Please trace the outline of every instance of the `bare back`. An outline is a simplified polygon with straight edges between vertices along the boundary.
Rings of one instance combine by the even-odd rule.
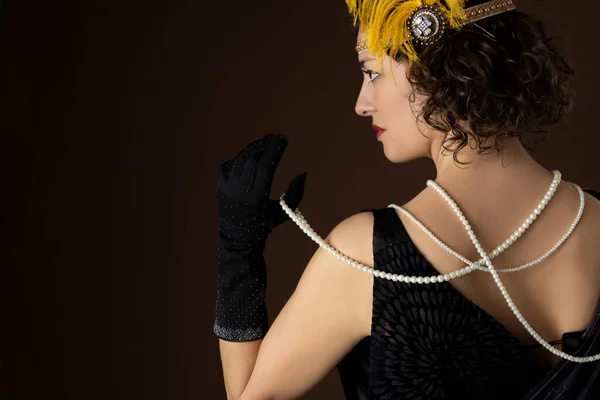
[[[512,273],[500,273],[500,277],[512,299],[531,326],[548,342],[560,339],[563,333],[584,330],[589,324],[597,308],[600,292],[600,201],[585,192],[585,209],[577,227],[559,249],[547,259],[525,270]],[[525,264],[539,257],[551,248],[568,230],[575,218],[579,207],[579,192],[567,182],[561,182],[552,200],[524,234],[515,243],[493,260],[494,268],[511,268]],[[459,220],[444,200],[432,189],[428,188],[402,207],[412,214],[446,244],[468,259],[474,261],[480,258]],[[507,238],[531,212],[543,194],[537,197],[515,196],[509,207],[494,207],[493,200],[487,200],[490,210],[481,209],[479,215],[473,214],[465,207],[463,211],[484,249],[489,252]],[[507,305],[492,277],[488,272],[475,271],[470,274],[449,282],[461,293],[500,322],[524,344],[537,343],[516,318]],[[434,242],[406,216],[397,212],[415,245],[427,260],[442,274],[449,273],[465,266],[463,262],[447,252]],[[541,362],[549,365],[554,364],[560,359],[541,348],[535,351]],[[487,201],[483,195],[478,201]]]

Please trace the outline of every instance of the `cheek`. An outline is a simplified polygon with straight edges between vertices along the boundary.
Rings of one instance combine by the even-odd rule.
[[[405,162],[422,157],[427,155],[429,151],[429,141],[421,132],[426,133],[428,130],[417,123],[418,99],[411,103],[409,99],[410,90],[399,85],[392,90],[386,91],[381,93],[382,106],[378,107],[378,111],[381,115],[381,124],[385,123],[388,131],[381,137],[381,141],[385,148],[383,148],[386,158],[395,163]]]
[[[395,86],[389,88],[381,93],[381,98],[379,100],[378,112],[382,117],[382,123],[394,136],[409,133],[416,129],[416,117],[412,109],[415,106],[409,102],[409,93],[403,86]]]

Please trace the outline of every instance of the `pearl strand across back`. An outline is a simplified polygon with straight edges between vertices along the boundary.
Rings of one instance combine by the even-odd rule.
[[[537,342],[549,351],[554,354],[570,361],[582,363],[600,360],[600,354],[583,357],[576,357],[556,349],[539,335],[524,318],[518,309],[501,281],[497,272],[493,266],[490,259],[481,246],[475,234],[458,206],[450,196],[436,183],[432,181],[428,181],[428,185],[434,187],[439,193],[448,203],[455,212],[461,221],[463,221],[466,231],[481,257],[483,258],[495,282],[509,307],[513,313],[528,332]],[[556,184],[553,181],[552,185]],[[581,190],[578,186],[581,195]]]
[[[345,256],[329,245],[311,228],[299,210],[293,211],[286,205],[282,194],[280,198],[280,204],[287,214],[313,241],[339,259],[356,268],[380,278],[402,282],[424,284],[445,282],[454,279],[472,272],[476,269],[487,271],[488,269],[479,265],[483,263],[483,259],[473,262],[466,259],[441,241],[410,213],[402,208],[394,204],[387,206],[398,209],[406,215],[422,229],[426,232],[428,236],[442,247],[468,265],[468,266],[448,274],[426,277],[407,276],[396,274],[386,273],[363,265]],[[529,226],[541,212],[551,199],[561,178],[560,172],[553,170],[554,178],[545,196],[524,223],[506,240],[489,255],[495,257],[511,245]],[[552,248],[539,258],[522,266],[502,271],[511,272],[523,269],[541,262],[560,247],[576,226],[583,212],[584,202],[583,193],[580,189],[580,205],[579,212],[567,234],[556,243]]]
[[[347,257],[325,242],[310,226],[298,209],[292,211],[283,200],[284,194],[280,196],[280,205],[289,217],[317,244],[340,260],[364,272],[370,273],[376,277],[401,282],[424,284],[445,282],[467,274],[477,269],[491,273],[495,282],[508,305],[519,321],[536,341],[550,352],[560,357],[573,362],[582,363],[600,360],[600,354],[583,357],[576,357],[556,349],[543,339],[539,335],[524,318],[512,300],[498,275],[498,271],[507,272],[515,272],[527,268],[540,262],[558,249],[575,228],[583,212],[584,204],[584,194],[580,187],[571,183],[578,191],[580,195],[580,205],[578,213],[573,223],[565,235],[548,251],[540,258],[516,268],[496,270],[490,260],[513,244],[531,224],[541,212],[551,199],[561,179],[561,173],[553,170],[554,178],[548,191],[540,203],[521,226],[489,255],[482,249],[471,227],[458,206],[444,190],[436,183],[430,180],[426,183],[435,189],[448,203],[458,216],[481,257],[478,261],[472,262],[463,257],[439,240],[413,216],[405,210],[395,204],[389,205],[404,213],[428,234],[428,236],[445,249],[467,264],[468,266],[452,273],[429,277],[422,277],[398,275],[375,270]],[[483,262],[486,267],[479,266]]]

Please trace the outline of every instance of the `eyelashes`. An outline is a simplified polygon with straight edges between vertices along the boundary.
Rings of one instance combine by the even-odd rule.
[[[371,70],[363,70],[363,73],[367,75],[369,78],[369,82],[367,83],[371,83],[377,79],[380,75],[380,74]]]

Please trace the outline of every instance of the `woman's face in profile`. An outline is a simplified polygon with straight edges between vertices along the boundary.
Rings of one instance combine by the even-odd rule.
[[[355,110],[358,115],[371,118],[374,129],[374,137],[383,144],[385,156],[391,161],[397,163],[404,162],[423,157],[431,157],[431,142],[429,138],[440,136],[441,132],[433,132],[431,128],[421,120],[417,123],[416,115],[424,98],[416,93],[414,104],[409,101],[412,88],[406,77],[407,67],[407,61],[398,62],[385,55],[381,64],[377,63],[377,58],[367,51],[358,54],[358,61],[363,73],[363,83],[356,103]],[[358,36],[358,41],[364,40],[364,35],[361,29]]]

